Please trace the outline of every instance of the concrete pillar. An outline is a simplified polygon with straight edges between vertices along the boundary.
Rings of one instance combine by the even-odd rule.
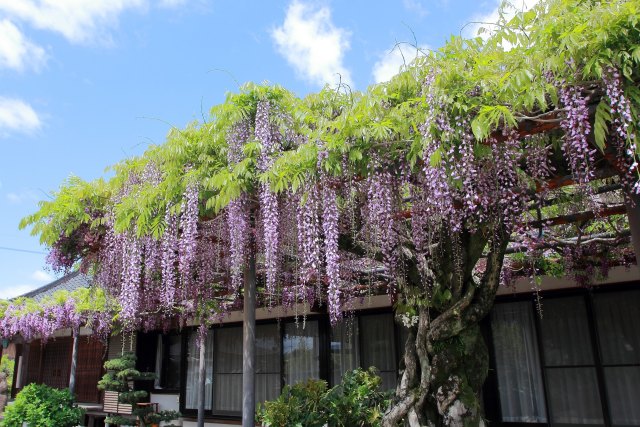
[[[251,250],[244,272],[244,302],[243,325],[243,390],[242,413],[242,427],[255,427],[255,411],[256,407],[255,390],[255,361],[256,357],[255,340],[256,292],[256,275],[255,254]]]

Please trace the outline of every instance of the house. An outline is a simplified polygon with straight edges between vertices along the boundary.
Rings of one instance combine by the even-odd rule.
[[[568,279],[544,278],[536,294],[527,280],[518,281],[513,289],[501,289],[494,308],[484,324],[491,360],[491,368],[483,392],[485,410],[488,420],[495,425],[586,425],[623,426],[640,425],[640,302],[640,272],[638,268],[614,267],[607,278],[588,289],[577,287]],[[388,296],[373,296],[361,302],[354,315],[335,328],[330,327],[327,313],[312,311],[303,317],[278,309],[257,311],[256,397],[259,402],[277,397],[284,385],[311,378],[323,378],[331,385],[338,383],[344,371],[357,367],[377,366],[386,388],[395,386],[404,328],[395,322]],[[117,357],[123,351],[136,350],[140,370],[156,372],[158,380],[146,384],[151,400],[164,410],[179,410],[183,415],[182,426],[195,426],[199,353],[196,347],[196,327],[190,326],[169,333],[149,332],[126,336],[111,336],[107,348],[85,344],[86,364],[94,367],[92,378],[98,378],[98,360]],[[242,313],[234,312],[212,327],[206,341],[206,386],[205,391],[206,427],[238,425],[242,402]],[[56,387],[66,387],[65,371],[71,344],[63,334],[43,347],[38,343],[19,344],[18,388],[31,381],[43,382]],[[99,402],[97,391],[87,391],[86,402]],[[90,353],[89,348],[101,349],[102,353]]]
[[[608,279],[598,282],[591,288],[578,287],[568,279],[544,278],[535,294],[528,280],[519,280],[513,289],[500,289],[494,309],[483,324],[491,356],[491,369],[483,391],[486,416],[493,425],[640,425],[640,323],[640,270],[617,267],[611,270]],[[309,313],[304,320],[289,313],[259,309],[257,315],[257,361],[256,396],[258,401],[276,398],[284,385],[310,378],[323,378],[333,385],[339,382],[343,371],[357,367],[377,366],[387,389],[395,385],[404,327],[395,323],[387,296],[374,296],[362,303],[354,315],[336,328],[331,328],[326,313]],[[159,403],[162,409],[181,410],[184,427],[195,426],[198,355],[195,326],[170,333],[140,333],[137,337],[137,351],[142,368],[156,372],[160,379],[150,386],[151,400]],[[212,328],[206,342],[206,426],[213,427],[238,424],[242,402],[242,340],[241,313],[234,313]]]
[[[14,378],[11,396],[13,397],[25,386],[31,383],[40,383],[56,388],[65,388],[69,386],[73,340],[70,330],[59,330],[45,343],[38,339],[28,342],[18,339],[11,342],[7,351],[15,358]],[[78,360],[76,371],[76,394],[79,405],[85,408],[93,424],[94,418],[101,416],[103,396],[97,388],[97,383],[103,374],[103,365],[106,352],[106,345],[92,335],[90,330],[82,329],[80,333]],[[72,291],[78,288],[90,286],[90,277],[79,272],[73,272],[51,283],[34,290],[21,296],[39,301],[59,291]]]

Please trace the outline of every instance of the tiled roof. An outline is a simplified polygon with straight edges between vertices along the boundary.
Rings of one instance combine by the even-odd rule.
[[[52,295],[56,292],[62,290],[71,291],[83,287],[89,287],[92,279],[87,275],[78,271],[76,271],[65,276],[55,281],[29,292],[20,296],[31,298],[37,301],[39,301],[48,296]]]

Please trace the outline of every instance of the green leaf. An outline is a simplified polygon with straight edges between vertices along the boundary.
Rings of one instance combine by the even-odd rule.
[[[431,167],[435,167],[439,165],[441,163],[442,159],[442,149],[438,147],[431,155],[429,159],[429,162]]]
[[[611,121],[610,107],[603,98],[598,105],[596,109],[594,123],[594,132],[595,142],[596,146],[600,149],[600,151],[604,152],[606,145],[606,140],[608,132],[608,126]]]

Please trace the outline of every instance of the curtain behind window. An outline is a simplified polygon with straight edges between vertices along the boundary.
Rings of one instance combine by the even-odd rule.
[[[548,399],[552,422],[563,424],[604,424],[596,370],[594,363],[593,351],[585,302],[585,298],[580,296],[548,299],[543,302],[543,316],[541,320],[541,332],[545,361],[545,373],[549,392]]]
[[[199,350],[196,343],[197,337],[197,330],[193,330],[189,335],[187,350],[187,367],[185,391],[185,407],[188,409],[197,409],[198,383]],[[210,410],[212,405],[212,394],[213,372],[212,368],[213,362],[213,345],[214,339],[212,331],[209,331],[206,339],[205,360],[205,409]]]
[[[281,363],[280,337],[278,324],[268,324],[264,325],[258,325],[256,329],[256,402],[262,402],[275,399],[280,395]]]
[[[331,350],[331,384],[334,385],[341,383],[342,375],[347,371],[352,370],[360,366],[360,359],[358,337],[358,319],[355,317],[346,319],[332,328],[331,333],[330,352]]]
[[[541,369],[539,361],[539,351],[535,333],[535,323],[534,314],[530,302],[519,302],[498,304],[493,308],[491,323],[502,418],[506,422],[547,422]]]
[[[372,366],[377,368],[382,379],[382,390],[389,390],[395,388],[397,380],[397,366],[394,337],[394,328],[393,315],[389,313],[369,315],[364,315],[360,317],[361,351],[362,367],[366,369]]]
[[[628,292],[600,294],[594,296],[594,307],[598,333],[601,349],[602,360],[612,424],[616,426],[629,425],[640,425],[640,291],[629,291]]]
[[[284,371],[284,378],[285,384],[292,385],[311,378],[315,379],[319,378],[319,345],[318,322],[306,320],[304,329],[302,323],[289,323],[285,324],[285,334],[283,343]]]
[[[221,412],[240,412],[242,408],[242,366],[243,362],[242,347],[242,327],[225,327],[215,329],[216,346],[215,351],[215,371],[214,384],[215,388],[214,397],[214,411]]]

